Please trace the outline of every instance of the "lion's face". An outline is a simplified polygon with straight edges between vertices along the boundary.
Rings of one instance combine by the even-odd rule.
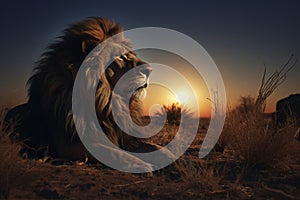
[[[123,55],[116,58],[114,62],[106,69],[106,76],[109,83],[113,90],[117,83],[121,78],[123,79],[121,84],[119,84],[116,92],[122,95],[130,95],[134,90],[134,96],[138,97],[143,94],[144,88],[148,87],[149,81],[149,76],[152,70],[152,68],[145,62],[138,58],[136,54],[132,52]],[[122,76],[128,72],[131,73],[124,77]]]
[[[109,119],[110,123],[114,123],[114,119],[112,116],[112,108],[114,108],[118,115],[126,124],[130,126],[130,120],[127,114],[128,114],[127,108],[129,102],[129,111],[132,119],[135,123],[140,124],[142,118],[143,104],[142,100],[146,97],[146,88],[149,83],[149,76],[152,70],[151,66],[139,58],[134,52],[130,51],[127,53],[121,53],[121,56],[116,57],[114,56],[116,54],[112,51],[107,57],[114,57],[114,61],[106,68],[105,73],[100,75],[101,76],[97,92],[96,93],[96,109],[98,118],[100,122],[106,123],[105,121]],[[121,48],[117,44],[113,47]],[[100,53],[103,50],[99,50]],[[120,52],[126,52],[125,50]],[[102,68],[105,67],[101,65]],[[98,51],[96,54],[98,55]]]
[[[143,107],[142,100],[144,99],[146,92],[146,88],[149,83],[149,76],[152,70],[150,65],[138,58],[135,53],[131,52],[120,55],[122,56],[115,57],[114,61],[107,67],[104,74],[101,74],[99,85],[96,94],[96,110],[99,122],[104,131],[114,144],[120,147],[129,149],[134,146],[137,147],[137,143],[134,137],[130,136],[123,132],[132,128],[134,123],[139,125],[143,125],[143,119],[142,114]],[[126,128],[118,126],[115,122],[116,118],[113,117],[112,109],[114,109],[114,113],[117,113],[118,121],[125,125]],[[110,57],[114,55],[113,52]]]

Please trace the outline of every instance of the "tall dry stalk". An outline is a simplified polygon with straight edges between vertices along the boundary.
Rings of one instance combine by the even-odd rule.
[[[227,149],[233,150],[235,156],[243,160],[253,166],[271,166],[284,163],[290,157],[299,153],[298,151],[292,153],[293,149],[293,137],[291,134],[295,128],[292,123],[288,123],[283,127],[277,130],[270,119],[266,119],[263,114],[266,108],[267,98],[287,79],[287,73],[297,64],[297,60],[292,54],[280,70],[275,72],[268,77],[267,77],[265,68],[263,75],[257,98],[255,99],[250,96],[240,98],[240,102],[235,108],[228,111],[224,129],[220,141]]]
[[[293,68],[294,68],[297,62],[297,58],[292,54],[287,61],[279,71],[276,71],[267,78],[266,75],[266,65],[265,67],[258,94],[255,105],[261,113],[265,111],[267,98],[286,80],[287,76],[287,73]]]

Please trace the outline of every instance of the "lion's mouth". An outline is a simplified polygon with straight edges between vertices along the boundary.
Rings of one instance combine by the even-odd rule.
[[[136,98],[141,100],[145,99],[147,93],[146,92],[145,88],[149,87],[148,86],[148,83],[145,83],[145,84],[137,88],[134,92],[131,98]]]
[[[147,88],[148,87],[148,83],[145,83],[145,84],[137,88],[136,91],[140,90],[141,89]]]

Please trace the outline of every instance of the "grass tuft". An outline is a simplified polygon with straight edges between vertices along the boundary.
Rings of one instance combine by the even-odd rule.
[[[1,159],[0,166],[0,197],[8,198],[9,192],[11,188],[14,183],[14,181],[23,170],[22,161],[22,159],[19,154],[21,149],[21,144],[11,140],[9,136],[11,133],[12,135],[12,130],[5,130],[6,126],[5,121],[4,123],[4,118],[6,114],[6,109],[1,109],[0,114],[0,161]]]
[[[259,110],[255,109],[255,102],[253,98],[249,97],[242,97],[239,104],[235,109],[231,110],[227,113],[227,117],[221,138],[219,142],[220,144],[233,151],[236,158],[246,162],[249,166],[272,167],[280,165],[288,166],[290,161],[296,156],[300,154],[300,150],[297,151],[296,145],[293,138],[293,134],[296,128],[294,122],[286,123],[285,127],[278,128],[271,119],[264,116]]]

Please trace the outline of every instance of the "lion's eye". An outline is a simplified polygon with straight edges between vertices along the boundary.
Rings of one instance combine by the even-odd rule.
[[[116,61],[120,62],[119,65],[120,68],[123,68],[127,66],[129,62],[130,64],[132,61],[128,56],[124,54],[125,55],[122,55],[118,57],[115,58]],[[130,68],[132,68],[131,66]]]
[[[115,59],[120,61],[124,61],[122,57],[116,57]]]
[[[127,61],[128,59],[127,55],[123,55],[122,57],[124,57]]]

